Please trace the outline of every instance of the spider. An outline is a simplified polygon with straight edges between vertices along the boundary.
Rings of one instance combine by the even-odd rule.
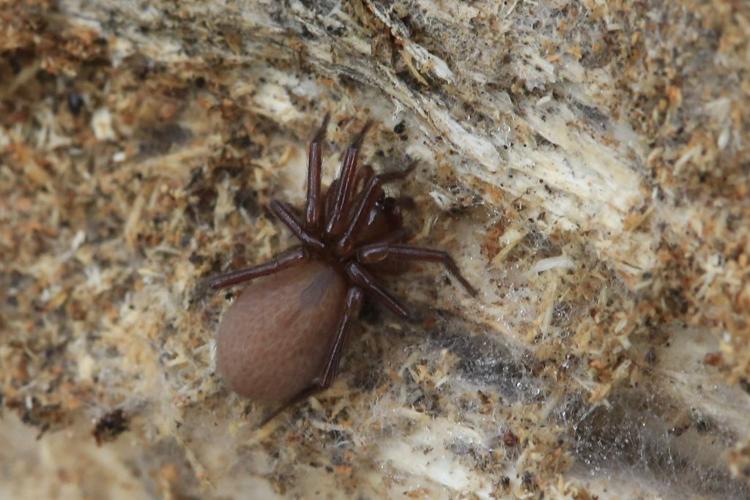
[[[214,276],[208,283],[215,290],[252,280],[222,317],[217,337],[217,368],[230,389],[241,396],[257,400],[283,402],[281,409],[330,386],[336,375],[350,324],[357,318],[364,299],[373,299],[402,318],[408,318],[407,309],[376,280],[376,274],[390,270],[388,264],[405,260],[419,260],[442,263],[471,295],[477,292],[462,275],[451,256],[444,251],[415,247],[403,243],[407,238],[397,200],[384,194],[382,185],[405,178],[413,170],[414,164],[403,170],[377,174],[367,164],[358,170],[358,156],[365,134],[372,124],[368,121],[344,152],[339,175],[324,193],[321,189],[321,153],[329,118],[327,113],[309,146],[306,205],[303,218],[286,203],[273,199],[270,209],[291,231],[301,243],[279,254],[266,263]]]

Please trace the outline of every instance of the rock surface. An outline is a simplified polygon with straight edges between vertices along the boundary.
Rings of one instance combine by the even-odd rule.
[[[375,1],[209,2],[38,0],[0,4],[0,403],[0,496],[16,498],[291,497],[433,498],[527,496],[750,497],[750,275],[750,4],[726,0],[493,2]],[[363,152],[377,170],[420,161],[413,179],[400,189],[416,203],[407,223],[419,244],[449,250],[481,294],[473,299],[448,282],[442,271],[424,265],[388,285],[416,310],[421,320],[405,324],[373,307],[367,308],[345,355],[340,376],[332,388],[257,429],[266,407],[231,395],[215,374],[214,334],[233,294],[211,294],[202,283],[216,273],[267,259],[293,242],[265,208],[271,198],[303,202],[306,144],[326,110],[332,112],[324,168],[329,182],[345,143],[367,118],[376,120]]]

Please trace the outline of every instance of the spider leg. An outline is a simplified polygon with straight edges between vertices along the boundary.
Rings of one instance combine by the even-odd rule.
[[[320,224],[321,212],[323,208],[323,199],[321,195],[321,171],[322,159],[321,155],[322,143],[325,137],[326,129],[331,115],[327,113],[309,146],[308,155],[307,201],[306,208],[306,218],[307,228],[313,231],[317,231]]]
[[[332,344],[327,361],[321,376],[313,382],[322,390],[330,386],[338,372],[338,368],[342,351],[348,335],[350,323],[358,318],[364,297],[362,290],[357,287],[351,287],[348,291],[346,299],[346,305],[337,329],[336,335]]]
[[[313,380],[310,386],[301,391],[264,418],[259,426],[263,426],[267,422],[287,408],[291,407],[304,400],[310,396],[329,387],[337,374],[341,356],[348,335],[350,324],[358,317],[364,297],[361,289],[357,287],[350,287],[347,293],[345,307],[341,315],[333,341],[320,375]]]
[[[324,207],[325,215],[325,220],[330,220],[331,214],[332,214],[335,194],[337,191],[338,179],[334,179],[328,188],[325,197]]]
[[[297,246],[280,253],[271,260],[265,263],[251,267],[230,272],[215,276],[210,279],[208,283],[210,287],[217,290],[224,288],[259,277],[275,273],[292,266],[309,258],[309,254],[304,247]]]
[[[330,220],[334,206],[335,196],[337,192],[338,179],[334,179],[329,187],[325,196],[324,205],[325,216],[326,220]],[[372,169],[369,165],[365,165],[360,169],[358,170],[357,175],[356,183],[354,191],[357,192],[367,183],[374,173]]]
[[[347,149],[344,155],[334,194],[332,212],[326,224],[325,231],[327,235],[339,235],[344,228],[346,221],[345,215],[348,211],[347,209],[350,203],[356,182],[355,176],[358,156],[365,134],[371,126],[372,122],[368,121]]]
[[[442,263],[450,274],[454,276],[469,293],[473,296],[477,295],[477,290],[463,277],[454,260],[448,253],[443,251],[417,247],[408,245],[387,243],[375,243],[377,244],[368,245],[361,247],[357,250],[357,260],[362,263],[367,264],[380,262],[389,257],[396,257],[407,260],[419,260]]]
[[[356,262],[352,262],[347,265],[345,270],[347,275],[352,281],[356,285],[369,293],[381,303],[397,315],[405,319],[409,319],[409,315],[404,306],[383,287],[362,265]]]
[[[374,174],[374,172],[371,166],[366,164],[358,168],[352,191],[354,195],[350,202],[350,206],[356,204],[361,196],[364,188]],[[347,208],[345,218],[347,222],[351,220],[352,212],[349,208]],[[329,217],[330,215],[330,210],[327,210]],[[328,207],[332,209],[332,204]]]
[[[356,193],[361,192],[373,176],[374,172],[371,166],[366,164],[359,169],[357,173],[357,179],[355,185],[354,192]]]
[[[382,193],[381,186],[386,183],[401,179],[407,176],[416,167],[414,162],[403,171],[398,171],[379,174],[370,178],[360,197],[358,205],[346,229],[337,244],[339,253],[345,253],[350,250],[355,236],[367,219],[367,216],[370,212]]]
[[[316,238],[304,229],[302,224],[289,207],[284,203],[274,199],[270,204],[270,208],[274,213],[292,232],[298,239],[307,245],[319,249],[324,249],[325,247],[324,243],[317,238]]]

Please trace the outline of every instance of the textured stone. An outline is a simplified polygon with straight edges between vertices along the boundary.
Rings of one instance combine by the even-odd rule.
[[[749,497],[750,447],[750,260],[749,3],[725,1],[526,2],[340,1],[154,2],[6,2],[0,8],[0,378],[4,410],[0,427],[0,496],[13,498],[198,496],[203,498],[328,496],[346,498],[494,496]],[[413,179],[399,191],[415,202],[406,222],[419,244],[448,249],[480,294],[474,300],[447,283],[441,270],[424,265],[388,285],[422,317],[406,325],[368,305],[332,388],[257,429],[268,407],[233,396],[216,374],[215,333],[229,300],[205,290],[204,279],[224,270],[263,261],[292,242],[264,208],[272,197],[302,205],[306,144],[326,110],[332,113],[323,177],[330,182],[342,147],[368,117],[376,122],[362,152],[378,171],[420,160]]]

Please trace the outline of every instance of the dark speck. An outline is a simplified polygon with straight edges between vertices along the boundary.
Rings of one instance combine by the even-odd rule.
[[[608,119],[606,115],[601,111],[597,108],[580,103],[576,103],[576,105],[583,113],[586,118],[595,124],[602,128],[606,128],[608,123]]]
[[[327,26],[326,30],[333,35],[339,37],[345,34],[346,32],[346,28],[342,26],[336,26],[338,27],[331,26]]]
[[[84,101],[81,95],[75,92],[70,92],[67,97],[67,104],[70,111],[73,115],[77,116],[81,110],[84,105]]]
[[[710,427],[709,422],[708,422],[704,419],[701,418],[696,421],[696,431],[702,434],[708,431]]]
[[[365,301],[361,309],[360,315],[360,319],[365,322],[371,324],[375,324],[379,322],[380,318],[380,310],[373,304],[369,301]]]
[[[254,190],[249,188],[240,190],[235,194],[234,200],[235,206],[243,208],[252,216],[257,216],[260,212],[260,207],[258,203],[258,193]]]
[[[106,414],[98,420],[92,433],[98,445],[100,445],[104,442],[112,441],[120,434],[128,430],[128,419],[125,413],[122,409],[117,409]]]
[[[301,32],[302,38],[309,39],[313,39],[318,38],[311,32],[310,32],[308,28],[303,24],[301,28]]]
[[[534,475],[528,471],[523,474],[522,479],[523,486],[527,489],[533,489],[535,486]]]
[[[502,437],[503,444],[508,447],[514,447],[518,444],[519,440],[517,436],[511,431],[507,430]]]
[[[147,156],[166,153],[175,144],[179,145],[186,142],[192,138],[192,133],[190,129],[184,128],[175,123],[169,123],[161,126],[144,129],[140,134],[143,139],[140,144],[140,153]]]
[[[253,144],[249,136],[245,134],[241,136],[232,138],[231,143],[235,146],[244,149],[250,148]]]

